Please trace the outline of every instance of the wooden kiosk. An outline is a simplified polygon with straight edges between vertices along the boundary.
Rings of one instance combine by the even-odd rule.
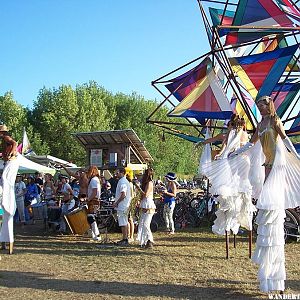
[[[86,151],[88,159],[87,164],[90,165],[96,165],[99,169],[106,170],[112,170],[122,166],[126,166],[130,168],[134,171],[142,171],[147,168],[147,165],[154,160],[153,159],[143,143],[139,138],[133,129],[127,129],[123,130],[102,131],[90,132],[81,132],[72,134],[79,141]]]

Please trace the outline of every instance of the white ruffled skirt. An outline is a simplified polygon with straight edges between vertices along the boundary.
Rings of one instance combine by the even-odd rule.
[[[224,236],[226,231],[231,231],[235,234],[237,234],[240,226],[252,231],[252,224],[253,214],[256,210],[255,206],[252,203],[252,187],[248,178],[250,169],[250,159],[246,156],[241,156],[239,160],[225,159],[217,160],[206,164],[202,166],[202,170],[209,179],[212,185],[211,190],[211,194],[219,195],[217,199],[219,203],[219,208],[216,214],[217,217],[212,228],[213,232]]]
[[[263,165],[265,159],[260,142],[242,154],[232,158],[215,161],[202,167],[212,184],[212,193],[219,194],[222,199],[220,203],[220,212],[212,230],[217,233],[222,233],[229,229],[236,233],[237,223],[247,228],[247,222],[250,230],[250,219],[252,219],[252,206],[250,203],[251,198],[257,199],[257,204],[256,206],[259,210],[256,220],[258,225],[256,247],[253,257],[253,262],[259,265],[258,277],[261,291],[268,292],[275,290],[284,290],[284,283],[286,276],[285,270],[284,239],[284,227],[285,209],[290,208],[294,208],[300,205],[300,162],[292,153],[288,152],[280,138],[277,143],[275,159],[270,174],[265,181],[265,171]],[[236,195],[243,195],[243,192],[247,199],[241,204],[241,199]],[[235,178],[243,179],[244,184],[238,183]],[[250,183],[251,193],[249,194],[248,183]],[[239,188],[237,193],[236,186]],[[247,214],[249,218],[247,221]]]

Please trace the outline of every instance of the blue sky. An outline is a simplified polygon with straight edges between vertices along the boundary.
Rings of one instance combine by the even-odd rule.
[[[46,88],[58,87],[62,84],[69,84],[73,86],[94,80],[107,89],[115,93],[119,91],[128,94],[135,91],[149,99],[163,100],[158,93],[151,85],[151,81],[157,78],[208,51],[208,45],[198,5],[196,0],[56,0],[11,0],[2,2],[0,16],[1,51],[0,68],[1,72],[0,95],[8,91],[12,91],[17,102],[25,106],[31,107],[33,100],[36,100],[39,90],[45,86]]]

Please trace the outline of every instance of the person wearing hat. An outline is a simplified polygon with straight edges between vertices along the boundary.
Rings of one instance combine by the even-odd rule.
[[[2,244],[2,250],[6,247],[5,243],[9,243],[9,254],[13,254],[13,244],[14,240],[13,231],[13,218],[16,208],[15,195],[14,186],[19,164],[17,157],[17,144],[11,137],[8,132],[6,125],[2,124],[0,127],[0,137],[2,141],[2,158],[4,162],[4,167],[2,175],[1,185],[2,189],[2,198],[1,205],[4,211],[2,225],[0,235],[0,241]]]
[[[170,172],[165,176],[166,182],[166,188],[163,192],[164,205],[164,209],[163,213],[166,226],[166,231],[170,234],[174,234],[175,230],[173,216],[173,214],[175,206],[175,200],[177,191],[176,180],[176,174],[172,172]]]

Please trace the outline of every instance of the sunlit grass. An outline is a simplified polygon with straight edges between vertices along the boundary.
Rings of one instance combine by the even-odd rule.
[[[198,228],[189,230],[179,231],[173,236],[158,232],[154,234],[155,246],[153,250],[142,249],[135,243],[127,247],[119,248],[115,246],[97,248],[98,243],[93,242],[85,238],[73,236],[41,236],[42,228],[38,225],[26,226],[24,233],[19,228],[16,240],[15,254],[11,256],[2,253],[0,277],[1,296],[9,299],[142,299],[266,299],[267,295],[259,292],[256,275],[257,268],[248,257],[248,240],[246,236],[237,237],[237,248],[233,249],[233,243],[230,244],[230,260],[225,260],[225,243],[224,238],[212,234],[209,228]],[[300,270],[299,266],[300,252],[300,244],[291,243],[286,245],[287,283],[287,293],[300,293]],[[120,239],[120,234],[108,234],[109,239],[116,240]]]

